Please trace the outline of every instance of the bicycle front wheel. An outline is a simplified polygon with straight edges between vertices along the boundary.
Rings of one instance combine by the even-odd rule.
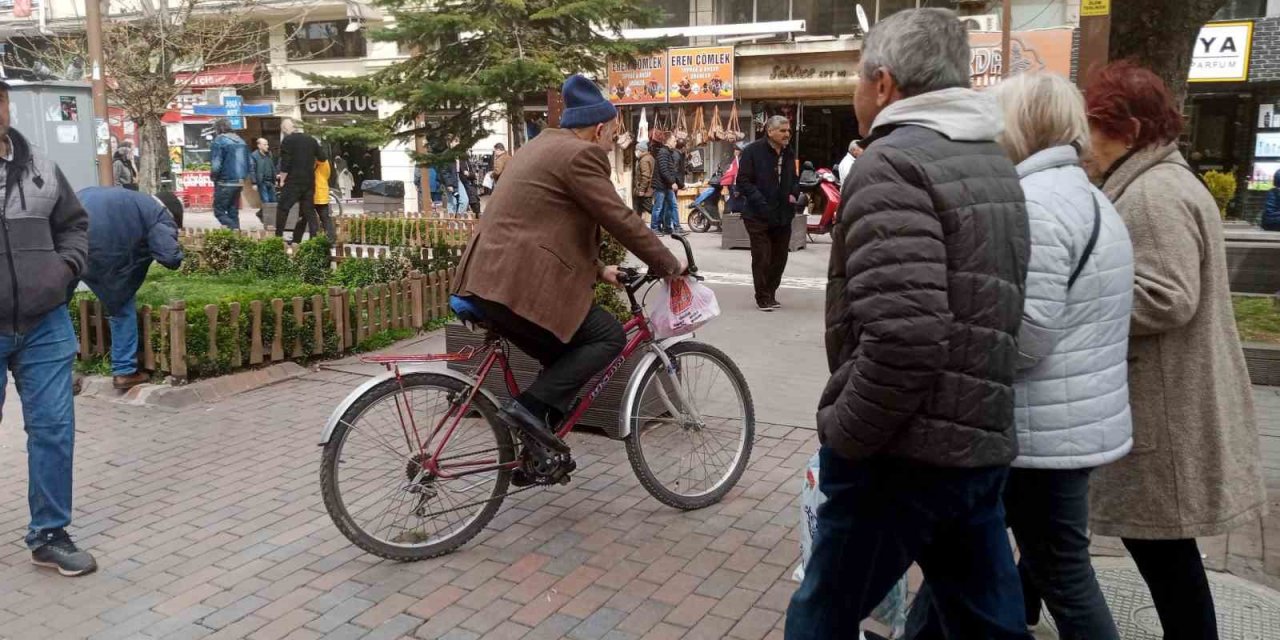
[[[479,533],[496,514],[509,485],[511,470],[496,467],[515,460],[515,446],[509,430],[498,421],[496,408],[480,393],[457,424],[435,462],[451,477],[440,477],[428,471],[428,462],[435,454],[472,387],[459,379],[432,373],[412,373],[380,383],[361,396],[343,415],[322,455],[321,486],[325,506],[337,528],[356,546],[379,557],[401,561],[418,561],[450,553]]]
[[[745,378],[730,358],[718,349],[698,342],[680,342],[666,351],[675,371],[669,371],[659,359],[643,371],[639,389],[628,410],[627,419],[631,427],[625,446],[633,469],[647,491],[662,503],[683,510],[699,509],[719,502],[740,479],[748,464],[754,438],[754,406]]]

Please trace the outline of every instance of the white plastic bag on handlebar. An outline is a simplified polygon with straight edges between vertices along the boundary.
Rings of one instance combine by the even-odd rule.
[[[686,277],[662,283],[650,309],[650,319],[657,339],[663,339],[691,333],[719,315],[720,309],[713,291],[692,277]]]

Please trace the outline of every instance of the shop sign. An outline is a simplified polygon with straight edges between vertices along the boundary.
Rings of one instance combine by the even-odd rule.
[[[772,56],[770,55],[737,57],[735,97],[739,99],[760,100],[785,100],[829,98],[851,98],[856,88],[858,55],[855,50]]]
[[[1194,46],[1191,68],[1188,78],[1190,82],[1226,82],[1247,80],[1253,28],[1253,22],[1208,23],[1200,31]]]
[[[730,46],[717,47],[703,47],[672,49],[668,51],[668,97],[670,103],[680,103],[733,101],[735,93],[734,66],[734,48]]]
[[[329,91],[314,91],[303,96],[301,103],[301,111],[305,115],[378,114],[379,102],[377,98],[347,94]]]
[[[1010,50],[1012,59],[1011,73],[1046,71],[1070,77],[1072,38],[1072,28],[1015,32],[1011,34]],[[1002,38],[1000,33],[971,32],[969,38],[971,49],[971,83],[974,88],[983,88],[997,84],[1004,76],[1004,65],[1002,59]]]
[[[1110,15],[1111,9],[1111,4],[1110,0],[1082,0],[1081,5],[1081,10],[1080,15],[1084,17],[1106,16]]]
[[[663,51],[650,55],[640,56],[633,60],[611,60],[608,64],[608,90],[610,101],[616,105],[637,105],[667,103],[667,52]]]

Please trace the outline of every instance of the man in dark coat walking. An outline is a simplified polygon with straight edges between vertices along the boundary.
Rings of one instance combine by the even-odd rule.
[[[89,216],[89,264],[82,278],[107,310],[112,340],[112,365],[113,385],[116,389],[125,390],[146,382],[150,374],[138,370],[138,324],[135,295],[145,280],[153,259],[169,269],[178,269],[183,259],[183,252],[179,244],[177,226],[167,207],[155,197],[121,188],[90,187],[79,191],[78,196]]]
[[[819,512],[810,563],[787,612],[786,640],[847,638],[913,563],[918,561],[935,595],[934,606],[949,638],[1029,640],[1020,581],[1005,528],[1001,497],[1008,467],[1017,454],[1013,383],[1030,248],[1029,221],[1016,169],[995,140],[1003,126],[994,102],[970,89],[970,53],[966,29],[953,12],[940,8],[901,11],[878,23],[866,37],[854,105],[867,149],[845,182],[848,198],[834,232],[826,310],[826,344],[831,377],[819,400],[820,488],[829,500]]]
[[[301,242],[304,231],[308,228],[319,228],[314,203],[316,162],[325,158],[319,144],[314,138],[302,132],[292,120],[284,119],[281,129],[284,136],[281,143],[280,172],[279,180],[284,185],[279,196],[276,218],[275,232],[278,237],[283,237],[289,211],[296,204],[300,208],[292,239],[295,244]]]
[[[790,146],[792,132],[790,120],[783,116],[773,116],[766,121],[766,136],[749,144],[740,157],[736,186],[745,202],[743,221],[751,241],[752,269],[757,307],[762,311],[769,312],[781,307],[776,296],[788,258],[796,198],[799,189],[794,153]]]

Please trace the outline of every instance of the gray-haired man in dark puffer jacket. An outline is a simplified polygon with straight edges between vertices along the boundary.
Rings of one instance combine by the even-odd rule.
[[[1000,491],[1016,451],[1013,380],[1029,253],[1029,230],[1023,194],[1014,166],[994,141],[1002,126],[993,101],[968,89],[970,52],[965,29],[950,10],[924,9],[899,12],[877,24],[866,37],[855,107],[867,149],[845,182],[849,198],[834,233],[826,316],[828,357],[832,376],[821,397],[817,419],[821,448],[820,488],[830,500],[819,512],[814,546],[803,584],[791,602],[786,629],[787,640],[848,637],[914,561],[919,563],[932,587],[941,619],[951,638],[1028,639],[1019,578],[1005,531]]]
[[[34,564],[56,568],[65,576],[83,575],[97,569],[93,556],[76,548],[65,530],[71,520],[74,431],[72,368],[78,345],[66,305],[74,282],[85,269],[88,247],[88,218],[67,180],[55,164],[36,151],[16,130],[10,129],[9,86],[0,81],[0,184],[3,188],[0,201],[0,309],[0,405],[7,375],[11,370],[19,391],[27,436],[30,524],[26,539]]]

